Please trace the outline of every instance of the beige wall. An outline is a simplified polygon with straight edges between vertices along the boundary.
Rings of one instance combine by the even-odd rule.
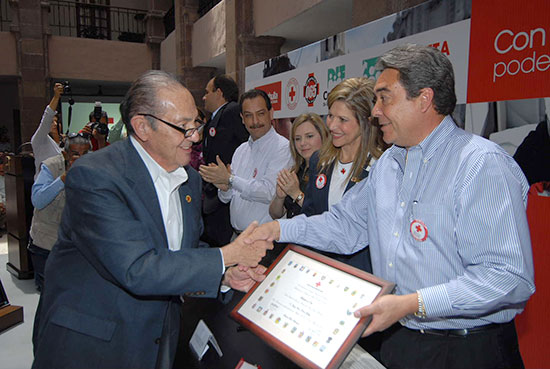
[[[376,20],[385,16],[416,6],[428,0],[355,0],[353,3],[352,23],[354,27]]]
[[[193,24],[192,45],[192,60],[193,66],[197,66],[214,58],[226,52],[226,2],[222,1],[196,22]]]
[[[18,75],[17,70],[17,65],[15,37],[11,32],[0,32],[0,50],[2,50],[3,55],[0,59],[0,74],[5,76],[10,75]]]
[[[174,31],[168,35],[166,39],[162,41],[161,46],[160,56],[161,60],[161,70],[172,73],[177,74],[176,49],[176,32]]]
[[[49,58],[50,74],[52,78],[100,80],[111,81],[132,81],[145,71],[151,69],[152,63],[150,50],[146,44],[67,37],[53,36],[49,40]],[[102,50],[100,54],[96,52]]]
[[[289,19],[290,19],[323,1],[321,0],[281,0],[275,1],[257,0],[253,0],[254,26],[255,35],[259,36],[270,30]]]

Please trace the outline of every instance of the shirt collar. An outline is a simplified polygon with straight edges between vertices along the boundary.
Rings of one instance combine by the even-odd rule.
[[[451,116],[447,115],[425,139],[417,145],[408,149],[420,149],[422,152],[423,158],[428,161],[432,158],[441,145],[456,127],[456,124]],[[397,162],[403,171],[405,164],[407,149],[399,146],[394,145],[389,149],[391,155]]]
[[[172,190],[187,181],[188,177],[187,173],[184,167],[180,167],[175,170],[171,172],[168,172],[158,164],[135,138],[130,134],[130,139],[138,154],[144,163],[154,183],[161,178],[168,181],[170,189]]]
[[[269,141],[270,137],[272,137],[276,134],[275,130],[273,126],[271,126],[271,127],[265,135],[255,140],[253,140],[251,135],[249,136],[248,143],[251,147],[254,146],[263,144],[265,142]]]
[[[211,118],[212,119],[214,119],[215,116],[221,108],[228,104],[228,102],[225,103],[221,105],[212,113]]]

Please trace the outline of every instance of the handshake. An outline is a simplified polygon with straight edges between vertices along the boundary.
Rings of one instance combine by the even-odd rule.
[[[278,239],[279,223],[274,221],[259,227],[257,222],[253,222],[231,243],[221,248],[224,260],[225,266],[230,267],[226,272],[222,284],[235,289],[246,292],[257,282],[261,281],[265,278],[264,274],[267,268],[258,264],[266,254],[266,251],[273,249],[273,240]]]

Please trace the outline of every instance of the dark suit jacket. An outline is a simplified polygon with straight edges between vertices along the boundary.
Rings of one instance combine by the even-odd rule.
[[[219,249],[197,248],[202,229],[200,177],[192,168],[186,167],[190,179],[179,189],[183,214],[184,228],[181,251],[173,252],[169,250],[157,195],[150,174],[129,139],[80,158],[70,169],[65,186],[66,204],[59,232],[59,238],[48,259],[45,275],[45,288],[42,294],[39,319],[35,339],[35,361],[32,368],[154,368],[160,349],[166,354],[170,363],[174,358],[179,329],[179,295],[217,297],[222,273],[222,264]]]
[[[214,118],[208,122],[203,132],[203,157],[206,164],[212,163],[216,163],[216,155],[219,155],[221,159],[225,164],[229,164],[237,147],[248,139],[249,134],[244,125],[240,116],[240,107],[238,103],[234,102],[229,102],[218,111]],[[205,205],[204,209],[206,214],[213,212],[221,204],[218,199],[216,187],[209,183],[204,183]],[[215,131],[214,136],[210,134]]]
[[[320,189],[316,187],[316,182],[317,178],[320,174],[317,168],[319,160],[318,151],[311,156],[309,163],[309,180],[302,209],[302,213],[308,216],[320,214],[328,210],[328,200],[330,184],[334,165],[334,163],[326,170],[325,174],[327,179],[324,187]],[[326,255],[371,273],[372,269],[368,247],[352,255],[342,255],[331,253],[325,253]],[[369,168],[365,167],[358,178],[352,178],[348,183],[344,192],[345,193],[357,183],[367,177],[369,173]]]

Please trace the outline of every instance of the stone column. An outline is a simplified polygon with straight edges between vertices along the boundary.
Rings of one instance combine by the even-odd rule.
[[[15,35],[19,79],[18,80],[18,90],[21,119],[21,130],[15,128],[14,132],[20,132],[20,137],[14,139],[21,142],[14,142],[14,150],[22,143],[28,142],[38,125],[49,96],[49,84],[48,51],[47,44],[49,32],[49,20],[48,15],[49,3],[38,0],[9,0],[13,20],[9,30]]]
[[[245,84],[245,68],[250,65],[278,55],[280,54],[280,49],[285,40],[283,37],[263,36],[256,37],[254,33],[253,0],[226,0],[226,73],[232,76],[238,84],[240,91],[244,92]]]
[[[203,106],[202,97],[204,94],[204,89],[209,80],[216,74],[216,68],[210,67],[193,67],[192,56],[192,35],[194,23],[199,19],[198,8],[198,0],[175,0],[175,21],[176,43],[177,72],[182,78],[186,86],[194,96],[197,106]]]
[[[165,32],[163,20],[164,16],[164,12],[159,10],[154,9],[154,0],[153,2],[152,9],[149,10],[145,18],[146,30],[146,43],[151,51],[152,65],[151,69],[156,70],[160,69],[161,64],[160,47],[162,42],[165,38]]]

